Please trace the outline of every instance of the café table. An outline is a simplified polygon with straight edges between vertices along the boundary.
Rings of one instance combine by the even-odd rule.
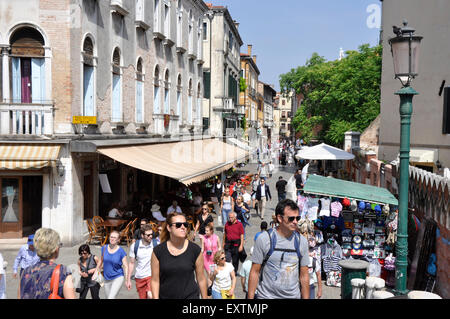
[[[101,226],[105,227],[106,231],[106,234],[104,239],[102,243],[102,245],[105,245],[109,237],[109,236],[113,229],[118,229],[124,224],[130,221],[126,219],[106,219],[106,220],[98,224],[98,226],[103,227]]]

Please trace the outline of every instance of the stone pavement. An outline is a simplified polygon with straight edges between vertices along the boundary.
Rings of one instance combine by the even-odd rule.
[[[6,248],[2,247],[0,251],[4,259],[8,262],[8,266],[6,270],[6,293],[8,299],[17,299],[18,279],[12,279],[12,266],[18,250],[16,247],[12,248]],[[295,169],[294,167],[280,167],[275,169],[272,177],[267,180],[269,186],[273,197],[271,201],[267,202],[265,215],[267,221],[274,212],[277,202],[277,194],[275,184],[279,177],[282,176],[287,180],[291,177]],[[258,232],[261,221],[253,209],[251,212],[250,226],[246,227],[246,238],[244,247],[248,255],[253,244],[254,235]],[[78,257],[78,246],[72,247],[62,247],[60,251],[60,255],[57,261],[65,265],[77,264]],[[322,299],[340,299],[340,288],[326,286],[322,280],[323,294]],[[128,291],[124,284],[118,295],[117,299],[138,299],[134,281],[132,281],[132,289]],[[240,277],[237,277],[237,282],[235,291],[237,299],[243,299],[245,295],[242,289]],[[256,164],[249,164],[239,170],[255,173],[256,169]],[[91,245],[91,252],[100,257],[100,246]],[[222,243],[223,237],[223,227],[217,226],[216,232]],[[106,298],[103,287],[100,292],[100,298]],[[125,244],[123,247],[128,254],[129,248]],[[218,225],[217,216],[215,216],[215,226]],[[91,299],[89,293],[87,299]],[[196,243],[200,244],[197,238]]]

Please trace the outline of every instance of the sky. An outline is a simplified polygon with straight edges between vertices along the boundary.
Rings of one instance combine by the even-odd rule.
[[[257,55],[257,63],[260,73],[259,80],[274,85],[276,90],[279,91],[279,76],[299,66],[304,65],[314,52],[328,60],[338,60],[340,48],[344,50],[357,50],[360,45],[368,43],[371,47],[379,43],[379,22],[381,18],[381,2],[377,0],[227,0],[204,0],[205,3],[211,2],[215,5],[226,6],[233,19],[239,23],[239,33],[244,43],[241,47],[241,53],[247,53],[247,45],[252,43],[252,55]]]

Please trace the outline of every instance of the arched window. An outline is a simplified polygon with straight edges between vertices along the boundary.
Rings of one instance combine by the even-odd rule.
[[[178,0],[177,11],[177,47],[181,47],[183,46],[182,39],[183,39],[182,34],[183,29],[182,26],[182,19],[183,15],[182,6],[182,1],[180,0]]]
[[[199,125],[201,124],[202,114],[202,98],[201,85],[202,84],[198,83],[197,92],[197,106],[196,111],[197,125]]]
[[[159,92],[159,67],[157,66],[155,67],[154,76],[154,104],[153,113],[156,114],[160,114],[160,104],[159,99],[160,101]]]
[[[143,66],[142,58],[139,58],[137,62],[136,71],[136,122],[139,123],[143,123],[144,121],[143,109],[144,101],[143,87],[144,83]]]
[[[11,53],[12,57],[11,64],[12,67],[11,76],[12,99],[14,103],[42,103],[46,100],[45,79],[45,60],[44,39],[40,32],[31,27],[22,27],[15,31],[10,38]]]
[[[94,59],[93,61],[94,53],[94,45],[92,40],[90,37],[86,37],[83,44],[83,49],[82,53],[83,59],[83,116],[95,116],[95,112],[94,75]]]
[[[170,87],[169,74],[169,70],[166,70],[164,80],[164,114],[170,114],[170,93],[169,91]]]
[[[116,48],[113,53],[112,68],[113,83],[112,96],[112,111],[111,122],[122,122],[122,85],[121,68],[120,70],[121,62],[121,57],[120,52],[118,48]]]
[[[177,80],[177,104],[176,115],[179,115],[181,120],[182,115],[181,112],[182,110],[181,105],[182,87],[182,81],[181,74],[179,74]]]
[[[193,90],[192,79],[189,80],[188,93],[188,120],[187,118],[188,124],[192,124],[192,117],[193,99]]]

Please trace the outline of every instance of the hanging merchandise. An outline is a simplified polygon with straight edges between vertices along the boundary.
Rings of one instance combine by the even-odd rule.
[[[299,211],[301,214],[304,210],[304,206],[305,206],[307,201],[307,197],[303,196],[299,194],[297,197],[297,204],[299,207]]]
[[[312,221],[317,219],[317,215],[319,206],[319,200],[318,198],[310,197],[308,199],[308,209],[306,213],[306,218]]]
[[[342,210],[342,204],[338,201],[333,201],[330,206],[331,208],[331,216],[334,217],[339,217]]]
[[[395,257],[394,258],[392,253],[391,253],[385,258],[384,263],[384,269],[386,272],[386,278],[385,283],[386,281],[386,286],[393,287],[395,286],[395,262],[396,258]]]
[[[334,237],[328,239],[324,246],[322,254],[323,269],[326,274],[327,278],[327,285],[334,286],[340,286],[341,267],[338,264],[341,259],[343,259],[343,255],[341,247],[338,243]]]
[[[388,236],[386,240],[386,243],[391,246],[394,246],[396,242],[397,232],[397,220],[398,222],[397,215],[397,211],[393,212],[392,212],[388,218],[389,222],[388,220],[387,226]]]
[[[319,214],[319,216],[330,216],[330,206],[331,202],[330,198],[325,197],[320,199],[321,208]]]

